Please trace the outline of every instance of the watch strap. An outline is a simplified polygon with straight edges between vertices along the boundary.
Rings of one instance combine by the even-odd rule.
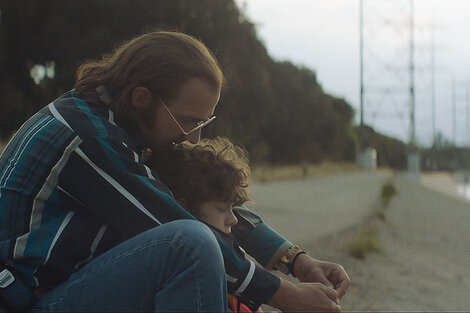
[[[281,258],[278,264],[277,269],[281,271],[283,273],[287,275],[293,272],[293,265],[296,258],[299,254],[304,253],[306,253],[297,245],[292,245],[292,246],[287,249],[287,250]]]

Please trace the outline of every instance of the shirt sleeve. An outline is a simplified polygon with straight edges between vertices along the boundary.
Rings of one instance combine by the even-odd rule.
[[[150,228],[178,219],[196,219],[175,201],[170,191],[146,165],[142,163],[140,156],[118,137],[99,136],[80,138],[81,142],[74,150],[61,172],[57,187],[64,195],[78,204],[75,209],[85,211],[92,214],[98,219],[119,233],[123,239],[130,238]],[[229,292],[238,295],[246,299],[255,306],[269,301],[280,286],[279,278],[236,253],[229,239],[220,232],[214,232],[224,257]]]
[[[232,227],[232,232],[234,236],[247,253],[252,256],[264,267],[271,271],[280,260],[282,256],[292,244],[292,243],[283,237],[263,222],[262,218],[258,215],[249,210],[246,206],[242,205],[243,206],[235,206],[233,209],[238,221],[236,225]]]

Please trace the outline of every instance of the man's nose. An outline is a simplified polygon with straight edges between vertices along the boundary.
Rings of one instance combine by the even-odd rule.
[[[198,143],[200,139],[201,135],[201,130],[199,129],[187,135],[186,139],[190,142],[194,144]]]
[[[237,218],[234,214],[235,213],[231,212],[228,222],[229,227],[230,226],[233,226],[237,224],[238,223],[238,219]]]

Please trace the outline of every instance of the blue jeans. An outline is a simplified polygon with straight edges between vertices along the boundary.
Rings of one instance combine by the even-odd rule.
[[[69,280],[61,284],[51,291],[41,296],[33,306],[32,312],[84,312],[88,311],[137,312],[164,312],[177,311],[198,312],[202,311],[223,312],[227,311],[227,290],[223,258],[215,236],[207,226],[199,222],[190,220],[179,220],[151,229],[124,242],[101,255],[70,276]]]

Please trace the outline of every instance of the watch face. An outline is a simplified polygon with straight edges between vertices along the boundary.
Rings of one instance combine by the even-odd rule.
[[[281,262],[284,263],[290,263],[291,259],[290,256],[284,255],[283,257],[282,255]]]

